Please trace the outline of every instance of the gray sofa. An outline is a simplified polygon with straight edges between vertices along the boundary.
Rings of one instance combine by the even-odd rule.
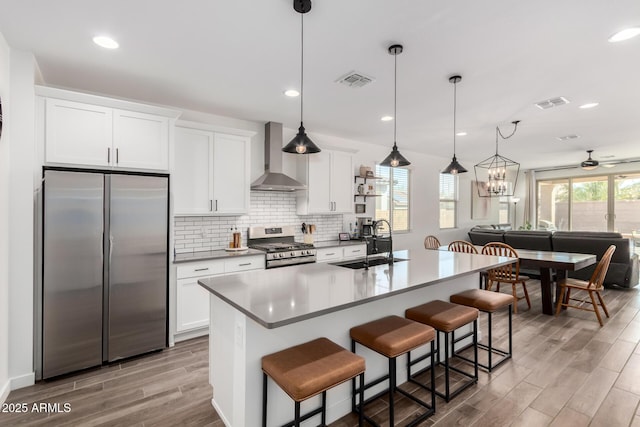
[[[598,262],[610,244],[614,244],[616,248],[604,282],[606,286],[615,285],[628,288],[636,286],[638,282],[638,255],[632,252],[629,239],[625,238],[619,233],[575,231],[535,231],[513,230],[508,231],[472,228],[468,233],[471,242],[476,245],[483,245],[491,241],[500,241],[508,244],[516,249],[547,250],[578,253],[590,253],[596,255]],[[595,264],[589,267],[573,272],[569,272],[569,276],[585,280],[590,278],[595,268]]]

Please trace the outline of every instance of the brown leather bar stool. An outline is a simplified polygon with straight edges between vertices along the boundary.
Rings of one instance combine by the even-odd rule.
[[[389,425],[394,426],[394,393],[398,392],[408,398],[427,409],[427,411],[407,425],[411,427],[420,423],[435,412],[435,394],[431,392],[431,402],[428,403],[397,387],[396,380],[396,358],[429,342],[431,346],[430,354],[434,354],[434,346],[435,330],[431,327],[397,316],[392,315],[351,328],[350,333],[352,341],[352,350],[355,354],[356,342],[388,358],[389,369],[387,374],[357,389],[355,385],[355,379],[352,380],[352,408],[374,426],[379,425],[364,413],[365,405],[388,392],[389,398]],[[388,388],[363,401],[363,391],[387,380],[390,382]],[[360,395],[360,404],[358,409],[355,396],[358,390]],[[435,377],[432,368],[431,384],[434,389]],[[411,379],[414,383],[424,386],[415,380]],[[433,367],[433,357],[431,363]]]
[[[262,357],[263,383],[263,409],[262,426],[267,427],[267,377],[271,377],[295,402],[295,411],[294,420],[282,426],[294,426],[299,427],[300,423],[318,414],[322,417],[322,426],[326,425],[326,391],[353,378],[359,375],[361,390],[364,383],[365,360],[326,338],[320,338]],[[315,396],[322,393],[322,406],[301,416],[300,412],[300,402]],[[362,416],[358,424],[362,426]],[[363,399],[364,393],[359,397]]]
[[[488,351],[488,364],[477,363],[480,367],[485,368],[489,372],[512,357],[512,313],[511,306],[514,300],[511,295],[479,289],[471,289],[450,296],[450,302],[476,308],[482,312],[487,313],[488,317],[488,345],[477,343],[478,347]],[[500,349],[493,348],[492,341],[492,314],[506,306],[508,309],[508,317],[509,331],[508,335],[509,341],[508,351]],[[473,362],[468,357],[459,354],[470,346],[469,345],[460,349],[456,352],[456,356],[469,362]],[[471,332],[455,339],[452,331],[452,339],[453,345],[462,340],[471,336]],[[495,352],[499,357],[498,361],[493,363],[492,357]]]
[[[444,398],[447,402],[468,387],[478,382],[477,326],[478,309],[448,302],[439,300],[436,300],[405,310],[405,316],[409,319],[431,326],[438,331],[437,338],[437,364],[445,366],[445,393],[439,392],[433,385],[433,391],[439,396]],[[473,375],[449,364],[449,333],[453,333],[456,329],[473,322],[472,345],[474,349]],[[450,370],[452,370],[468,378],[455,391],[450,390]],[[409,378],[415,377],[430,368],[427,367],[411,375],[411,367],[424,359],[427,355],[419,357],[412,361],[409,351],[407,364]],[[440,345],[440,333],[444,333],[445,361],[441,362],[439,357]],[[456,356],[455,348],[452,341],[452,357]],[[432,376],[434,370],[432,366]]]

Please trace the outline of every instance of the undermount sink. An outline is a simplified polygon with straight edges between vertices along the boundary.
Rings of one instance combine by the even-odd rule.
[[[332,263],[332,265],[353,269],[360,269],[365,268],[365,259],[358,259],[360,260],[344,262]],[[368,261],[369,268],[370,267],[383,264],[388,264],[388,257],[371,257]],[[407,261],[407,259],[397,258],[393,258],[394,263],[397,262]]]

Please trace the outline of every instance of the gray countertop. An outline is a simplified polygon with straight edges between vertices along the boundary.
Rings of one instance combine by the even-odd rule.
[[[203,251],[193,252],[176,254],[173,263],[180,263],[196,261],[211,260],[254,255],[263,255],[266,253],[259,250],[249,249],[242,251],[229,252],[222,249],[223,250]]]
[[[205,278],[198,281],[200,285],[241,312],[267,328],[275,328],[412,290],[441,283],[445,281],[513,262],[513,258],[419,249],[421,250],[394,251],[395,257],[409,260],[397,262],[392,266],[385,264],[358,270],[354,270],[326,263],[317,263],[247,272],[226,276]]]

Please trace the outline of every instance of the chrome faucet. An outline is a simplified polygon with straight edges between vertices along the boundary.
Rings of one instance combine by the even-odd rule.
[[[393,259],[393,255],[392,234],[392,230],[391,225],[388,220],[384,219],[379,219],[381,220],[374,221],[373,224],[374,235],[377,235],[377,229],[380,223],[384,222],[385,223],[386,223],[389,229],[389,245],[388,264],[393,264],[394,260]]]

